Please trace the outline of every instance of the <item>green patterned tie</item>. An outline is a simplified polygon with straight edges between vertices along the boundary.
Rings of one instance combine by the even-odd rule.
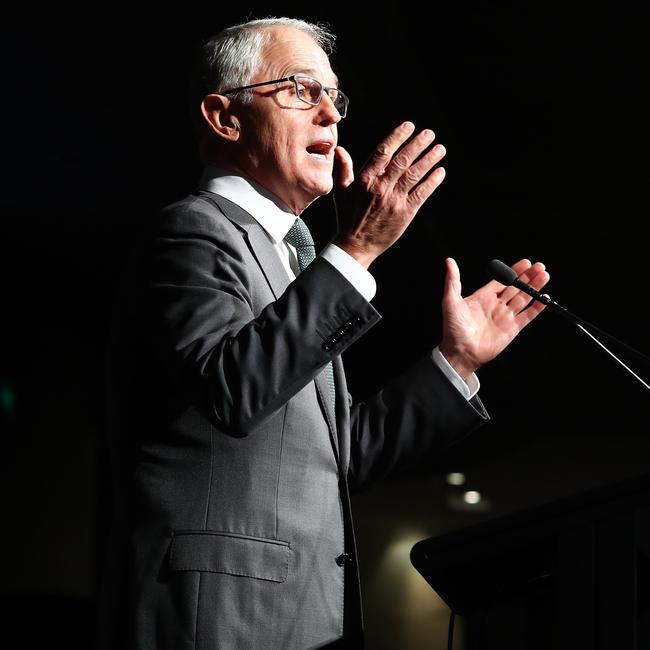
[[[297,218],[294,224],[290,229],[284,239],[288,243],[295,247],[300,271],[304,270],[316,257],[314,242],[310,232],[306,224],[301,218]],[[328,362],[323,371],[325,375],[329,389],[331,402],[333,407],[335,406],[335,388],[332,362]]]

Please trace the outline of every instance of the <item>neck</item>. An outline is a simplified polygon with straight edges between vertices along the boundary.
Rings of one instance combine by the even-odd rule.
[[[258,180],[255,168],[252,170],[250,165],[245,165],[231,156],[227,157],[216,155],[204,156],[204,160],[205,164],[227,172],[227,173],[245,178],[253,184],[258,190],[283,209],[287,209],[297,216],[298,216],[318,197],[314,197],[307,201],[302,197],[289,196],[285,198],[275,192],[262,181]]]

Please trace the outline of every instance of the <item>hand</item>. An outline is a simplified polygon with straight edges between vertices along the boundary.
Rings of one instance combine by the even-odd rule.
[[[447,273],[442,304],[443,319],[442,328],[443,334],[439,350],[460,376],[465,379],[478,368],[498,355],[545,307],[542,303],[532,300],[528,295],[512,286],[505,286],[494,279],[466,298],[462,298],[459,268],[453,259],[447,258]],[[547,282],[550,277],[542,263],[531,264],[529,260],[523,259],[511,266],[522,281],[539,291]]]
[[[439,144],[431,148],[435,135],[431,130],[425,129],[400,148],[414,133],[415,127],[411,122],[405,122],[390,133],[378,146],[364,166],[355,181],[352,159],[346,150],[339,146],[336,150],[338,173],[336,199],[338,222],[338,232],[333,242],[356,259],[366,268],[402,235],[423,203],[441,183],[446,171],[440,167],[428,174],[446,153],[444,147]]]

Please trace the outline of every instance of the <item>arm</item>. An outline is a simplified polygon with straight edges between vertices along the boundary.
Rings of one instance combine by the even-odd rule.
[[[445,449],[469,433],[489,418],[479,398],[475,397],[468,402],[430,358],[426,357],[371,398],[353,407],[351,411],[352,439],[349,479],[352,490],[362,489],[368,483],[386,476]],[[539,307],[520,291],[491,282],[466,298],[462,298],[459,274],[455,262],[450,258],[443,302],[443,339],[439,350],[464,379],[508,345],[517,334],[541,312],[543,306]],[[526,283],[541,288],[549,278],[542,265],[522,260],[513,267]]]
[[[319,373],[325,364],[378,320],[378,314],[327,260],[318,259],[291,284],[277,301],[260,308],[259,285],[265,282],[245,243],[245,234],[224,218],[201,209],[199,201],[167,211],[153,245],[147,266],[148,279],[146,285],[147,308],[146,335],[170,377],[201,412],[233,436],[247,435],[264,419],[279,408]],[[328,340],[350,320],[355,322],[333,349],[326,349]],[[256,282],[258,295],[254,296]]]
[[[411,465],[447,448],[461,439],[490,418],[477,396],[468,402],[444,375],[428,355],[370,398],[353,406],[350,413],[351,433],[351,454],[348,478],[351,490],[356,493],[370,483],[407,468]]]
[[[246,435],[313,379],[333,356],[339,354],[379,318],[376,312],[328,262],[319,258],[292,283],[281,298],[259,310],[253,297],[255,262],[247,254],[241,230],[200,210],[197,201],[167,211],[154,244],[146,290],[149,318],[145,330],[159,359],[185,396],[208,417],[234,435]],[[366,266],[368,249],[374,257],[400,236],[425,196],[415,189],[406,209],[396,210],[395,195],[356,184],[349,193],[356,206],[348,221],[351,237],[335,241],[346,252],[362,253],[362,263]],[[364,177],[377,173],[383,160],[412,134],[414,126],[406,122],[381,143],[360,175]],[[426,132],[408,146],[411,157],[430,144],[434,134]],[[429,167],[442,157],[439,147],[425,157]],[[442,177],[435,173],[435,181],[423,181],[430,194]],[[336,332],[344,332],[332,346],[326,344]],[[424,163],[416,163],[422,175],[426,171]],[[396,169],[406,160],[397,156]],[[343,176],[349,179],[351,164]],[[352,223],[363,222],[358,229]]]

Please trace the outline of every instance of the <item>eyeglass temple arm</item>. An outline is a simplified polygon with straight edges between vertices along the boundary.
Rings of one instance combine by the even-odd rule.
[[[240,87],[233,88],[225,90],[218,94],[227,94],[261,86],[268,85],[285,81],[294,81],[293,75],[292,77],[288,77],[262,82],[260,82]]]

